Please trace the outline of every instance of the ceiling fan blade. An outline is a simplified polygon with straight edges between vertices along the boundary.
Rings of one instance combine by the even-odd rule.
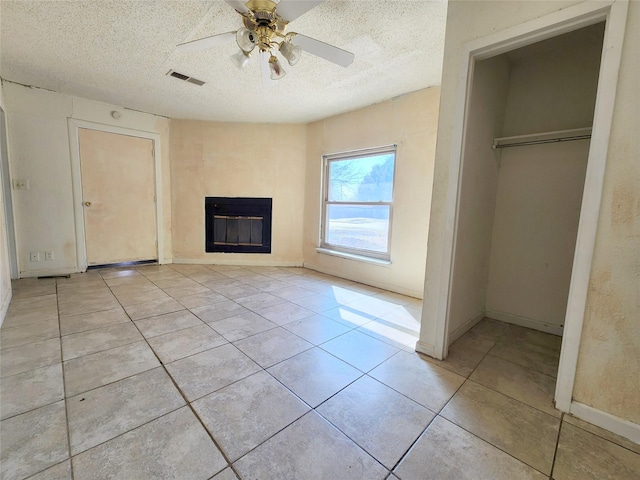
[[[248,9],[245,4],[246,3],[241,0],[225,0],[226,2],[227,3],[237,11],[241,13],[245,13],[249,10]]]
[[[296,34],[293,39],[293,43],[300,46],[304,51],[320,57],[344,67],[348,67],[353,62],[355,55],[352,53],[304,35]]]
[[[236,32],[234,31],[215,35],[187,42],[177,45],[176,50],[183,52],[192,52],[204,50],[212,47],[229,43],[235,40]]]
[[[260,57],[260,64],[262,83],[263,88],[271,88],[276,85],[277,81],[271,79],[271,72],[269,66],[269,59],[271,55],[269,52],[260,51],[259,55]]]
[[[290,22],[298,18],[324,1],[325,0],[281,0],[277,5],[276,10],[277,14],[283,19],[288,22]]]

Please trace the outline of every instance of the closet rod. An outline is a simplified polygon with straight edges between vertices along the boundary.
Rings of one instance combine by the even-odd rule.
[[[520,135],[507,137],[494,138],[492,146],[493,149],[507,148],[512,147],[530,145],[534,145],[559,142],[590,139],[592,130],[591,127],[583,128],[540,133],[524,135]]]

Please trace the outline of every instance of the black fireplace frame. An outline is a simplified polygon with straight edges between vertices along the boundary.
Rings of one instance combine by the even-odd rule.
[[[205,197],[205,252],[210,253],[218,252],[229,253],[271,253],[272,213],[272,198],[224,197]],[[262,217],[262,245],[223,245],[214,243],[214,215],[246,217]]]

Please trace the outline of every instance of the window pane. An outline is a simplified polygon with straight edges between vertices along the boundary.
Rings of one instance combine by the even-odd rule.
[[[394,166],[395,157],[393,153],[379,155],[341,160],[333,160],[328,162],[329,170],[328,197],[329,201],[359,202],[392,202]]]
[[[351,249],[366,250],[382,253],[387,253],[389,226],[389,217],[390,209],[388,205],[376,206],[328,205],[327,214],[326,243]]]

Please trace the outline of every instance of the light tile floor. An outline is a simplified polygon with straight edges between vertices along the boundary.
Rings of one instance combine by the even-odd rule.
[[[475,479],[640,479],[640,446],[555,410],[552,402],[560,345],[558,337],[485,319],[451,346],[449,359],[439,362],[414,353],[421,308],[419,300],[300,268],[265,268],[189,265],[153,266],[98,270],[64,279],[27,279],[14,282],[13,299],[0,333],[0,478],[5,479],[237,479]]]

